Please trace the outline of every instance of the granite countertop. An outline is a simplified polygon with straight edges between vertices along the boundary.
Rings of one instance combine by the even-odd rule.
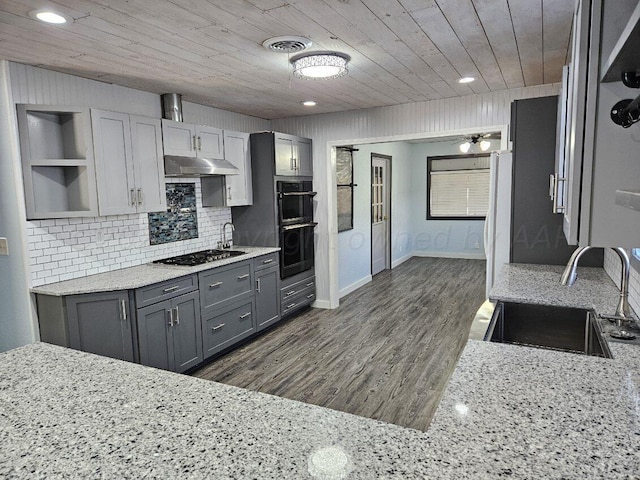
[[[31,288],[31,293],[60,296],[98,292],[133,289],[218,267],[279,251],[278,247],[264,247],[234,246],[232,250],[242,250],[245,254],[195,266],[183,266],[158,264],[150,263],[74,279],[39,286]]]
[[[156,478],[357,479],[540,479],[639,479],[640,472],[640,347],[611,342],[612,359],[470,340],[467,344],[447,386],[429,429],[422,432],[336,411],[186,376],[41,343],[0,354],[0,478]],[[518,266],[505,269],[506,276],[496,285],[495,294],[516,300],[523,285],[516,280],[516,270],[535,281],[538,292],[521,292],[529,301],[562,302],[595,301],[578,299],[581,289],[574,290],[575,299],[540,283],[541,278],[557,279],[556,267]],[[591,281],[596,293],[608,297],[613,284],[596,270],[579,273],[586,289]]]

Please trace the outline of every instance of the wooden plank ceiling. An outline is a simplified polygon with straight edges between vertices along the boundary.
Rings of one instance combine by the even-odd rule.
[[[399,104],[557,82],[561,79],[561,66],[566,62],[574,1],[568,0],[125,0],[0,0],[0,58],[157,93],[179,92],[185,100],[268,119]],[[351,57],[348,76],[323,82],[292,78],[288,55],[264,50],[262,41],[277,35],[303,35],[314,43],[306,52],[331,50],[346,53]],[[65,26],[46,25],[28,17],[29,10],[50,8],[73,17],[74,22]],[[476,76],[476,82],[462,86],[455,81],[461,76]],[[303,107],[300,102],[311,98],[319,103],[315,108]]]

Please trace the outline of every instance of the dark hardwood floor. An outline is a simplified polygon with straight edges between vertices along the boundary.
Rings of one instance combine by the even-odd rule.
[[[342,298],[338,309],[330,310],[313,309],[280,325],[192,374],[198,377],[322,406],[420,430],[427,428],[438,404],[442,392],[465,344],[474,314],[485,298],[485,261],[477,260],[414,257],[392,270],[379,273],[371,283]]]

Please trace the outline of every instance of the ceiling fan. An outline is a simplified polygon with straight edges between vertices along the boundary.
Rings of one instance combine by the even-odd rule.
[[[459,146],[460,151],[464,153],[468,153],[472,146],[477,144],[482,152],[487,151],[491,146],[490,140],[494,140],[500,139],[501,135],[497,132],[489,132],[491,133],[477,134],[473,134],[467,137],[464,137],[463,142]]]

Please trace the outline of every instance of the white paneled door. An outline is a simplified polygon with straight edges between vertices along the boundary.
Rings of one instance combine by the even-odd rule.
[[[380,156],[373,154],[371,162],[371,218],[372,226],[371,249],[371,274],[375,275],[390,267],[390,240],[389,201],[390,197],[389,182],[390,174],[389,176],[390,157],[384,156]]]

